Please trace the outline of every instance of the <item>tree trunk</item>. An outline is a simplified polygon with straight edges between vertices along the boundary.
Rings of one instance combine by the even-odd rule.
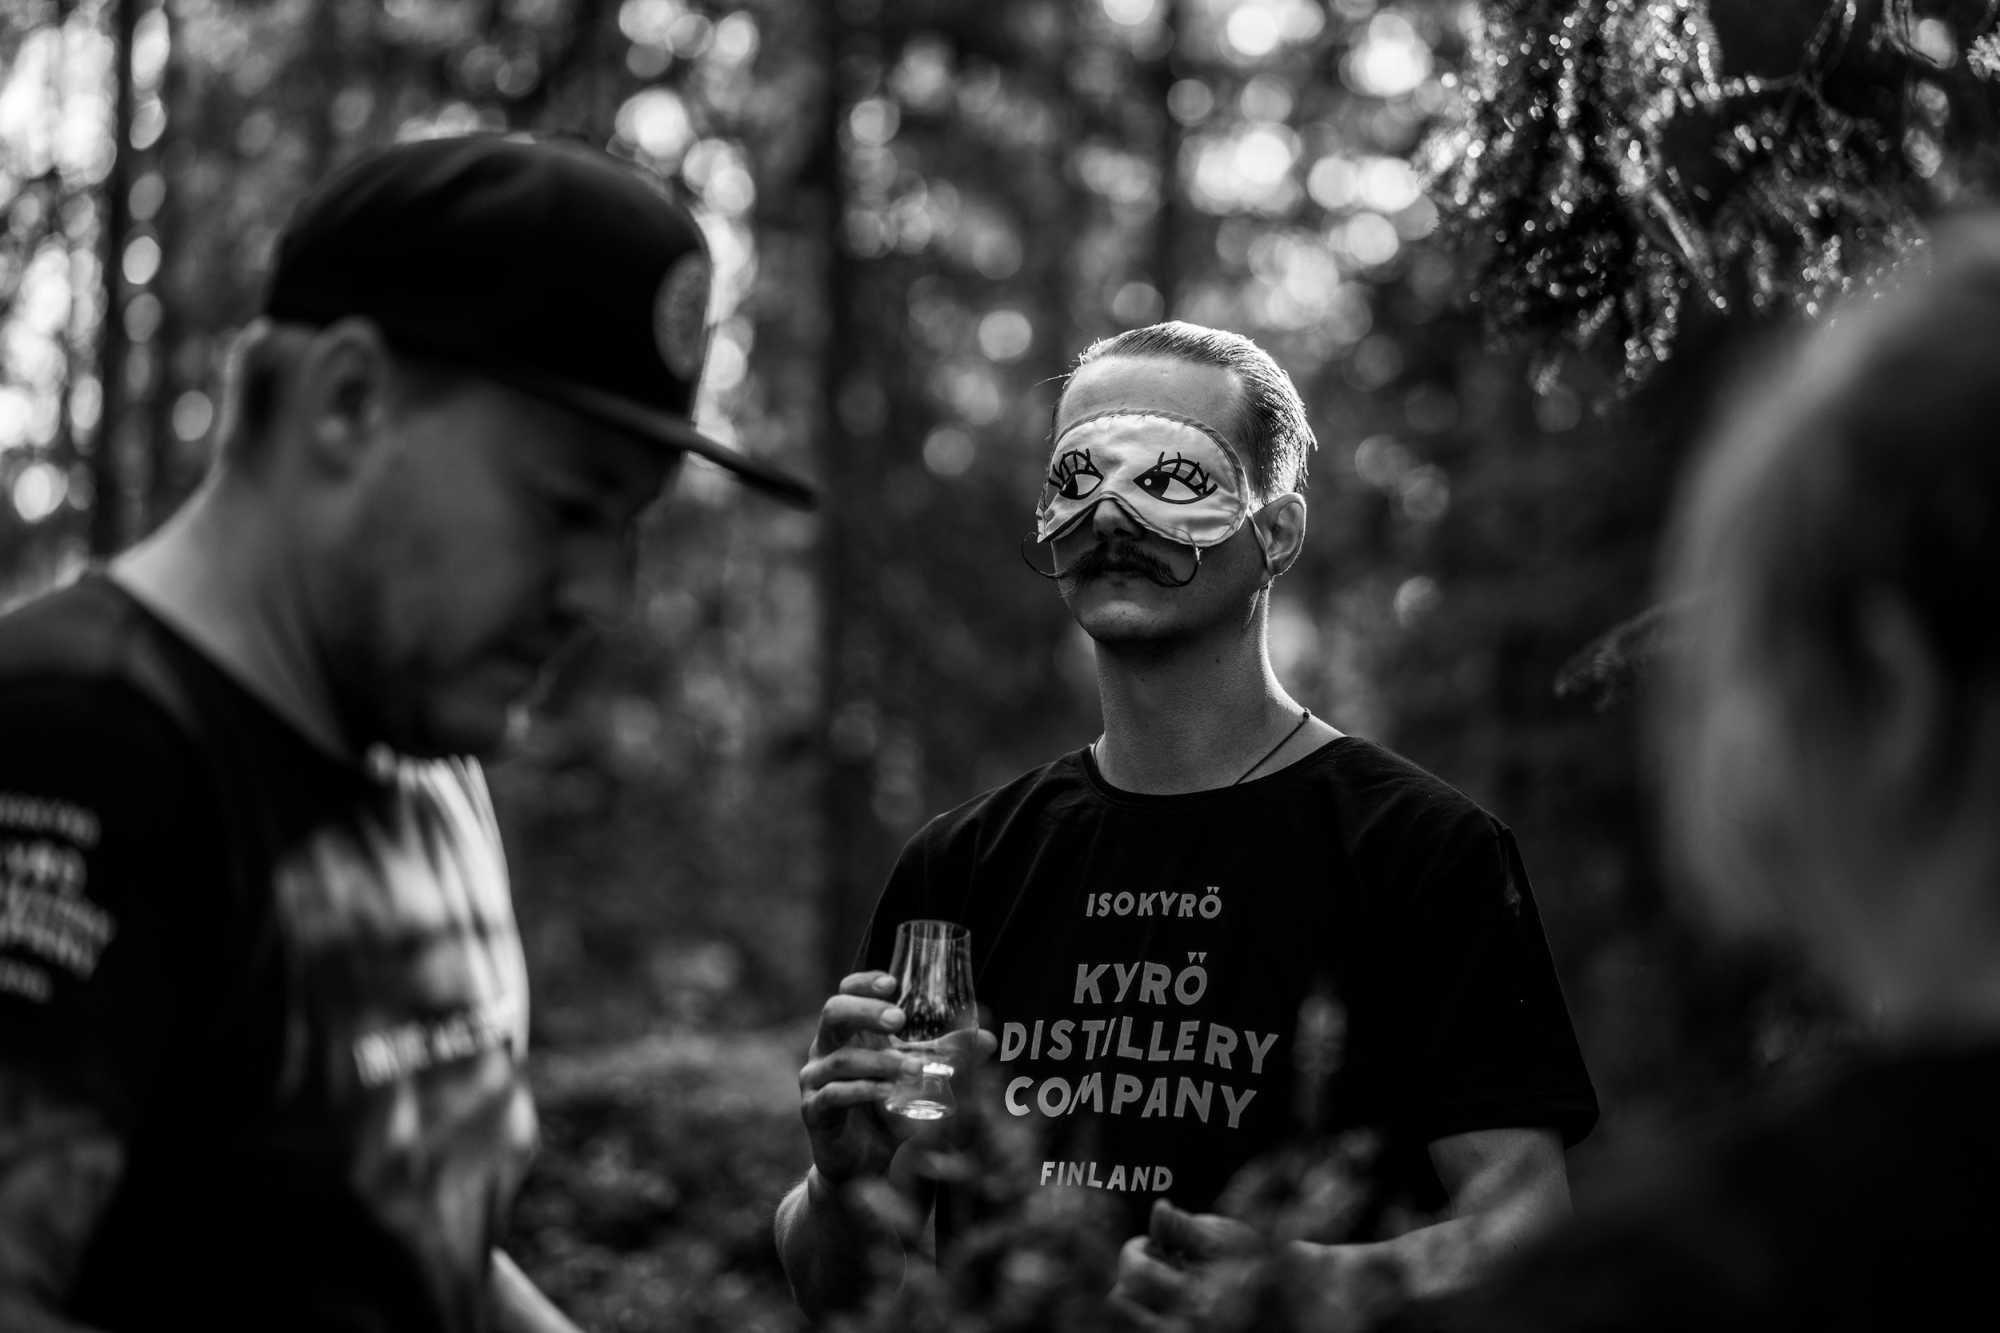
[[[305,180],[309,185],[319,182],[341,162],[339,132],[332,113],[347,77],[346,45],[340,7],[344,0],[316,0],[308,17],[310,55],[300,62],[300,71],[309,82],[310,93],[297,104],[304,110],[303,138],[307,147]]]
[[[1156,151],[1160,203],[1154,219],[1151,279],[1160,296],[1162,320],[1178,314],[1176,300],[1180,283],[1178,239],[1184,225],[1180,165],[1183,136],[1180,122],[1168,108],[1169,93],[1176,79],[1174,60],[1181,41],[1185,0],[1166,0],[1164,20],[1167,36],[1150,70],[1160,128]]]
[[[161,301],[161,319],[152,343],[156,351],[154,390],[150,407],[143,503],[138,536],[158,525],[192,487],[193,461],[173,422],[180,393],[201,384],[205,367],[190,345],[182,291],[177,281],[186,214],[180,183],[192,170],[196,146],[187,136],[186,73],[173,0],[162,0],[160,13],[167,26],[168,47],[157,95],[166,114],[165,130],[152,156],[165,190],[151,227],[162,256],[154,288]]]
[[[103,185],[99,239],[104,313],[97,333],[101,407],[89,455],[93,500],[87,540],[92,558],[108,557],[122,547],[128,530],[126,512],[130,493],[122,454],[131,422],[131,349],[125,326],[123,256],[131,228],[129,200],[134,152],[131,145],[134,105],[132,56],[137,0],[110,0],[113,48],[113,158]]]
[[[819,422],[822,433],[822,486],[818,560],[821,625],[821,743],[824,767],[819,801],[824,882],[821,896],[819,966],[829,985],[847,972],[856,940],[870,907],[879,867],[867,866],[875,768],[866,661],[870,653],[872,610],[858,594],[857,581],[867,565],[854,515],[864,511],[870,472],[864,440],[850,428],[842,408],[842,391],[858,368],[856,308],[862,285],[846,235],[848,191],[841,132],[848,107],[842,81],[852,26],[837,3],[813,6],[819,20],[824,91],[819,109],[819,139],[807,174],[807,192],[817,198],[823,260],[824,343],[820,351]]]

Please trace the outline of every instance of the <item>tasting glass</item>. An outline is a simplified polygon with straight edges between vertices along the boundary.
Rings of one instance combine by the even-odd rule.
[[[896,1003],[905,1013],[904,1027],[891,1038],[893,1047],[922,1059],[921,1068],[903,1074],[883,1104],[887,1111],[916,1121],[938,1120],[954,1114],[956,1106],[951,1080],[977,1026],[968,928],[948,920],[920,919],[899,923],[890,970],[900,984]]]

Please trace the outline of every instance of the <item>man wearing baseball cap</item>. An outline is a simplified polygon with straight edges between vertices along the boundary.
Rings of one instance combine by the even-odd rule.
[[[68,586],[0,616],[0,1327],[146,1328],[190,1319],[209,1329],[465,1330],[569,1327],[496,1247],[537,1127],[523,1073],[527,986],[503,854],[479,769],[557,651],[626,602],[636,520],[695,452],[784,502],[810,503],[803,484],[698,432],[690,419],[705,351],[709,264],[697,226],[656,180],[579,143],[482,135],[404,143],[350,165],[308,198],[282,236],[260,314],[236,349],[209,477],[157,534]]]

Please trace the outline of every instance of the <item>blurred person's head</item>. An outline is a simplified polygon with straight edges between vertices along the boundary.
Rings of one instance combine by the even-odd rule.
[[[1038,514],[1039,554],[1079,624],[1101,644],[1169,643],[1260,623],[1271,582],[1297,559],[1306,530],[1305,473],[1314,438],[1291,378],[1252,340],[1233,333],[1172,321],[1122,333],[1086,348],[1065,381],[1054,409],[1052,454]]]
[[[1878,299],[1857,300],[1793,347],[1772,374],[1745,381],[1719,423],[1683,498],[1668,548],[1664,590],[1682,617],[1657,713],[1672,844],[1724,922],[1796,938],[1814,953],[1857,1007],[1904,1031],[2000,1019],[2000,628],[1992,614],[2000,578],[2000,373],[2000,219],[1960,222],[1938,239],[1933,266]]]
[[[287,595],[281,609],[343,741],[357,748],[379,743],[410,754],[491,753],[552,659],[583,630],[617,615],[629,595],[638,518],[693,451],[788,499],[804,499],[805,488],[694,429],[690,416],[706,347],[711,265],[694,219],[638,168],[578,144],[475,135],[398,145],[338,172],[303,204],[282,236],[261,315],[240,339],[228,377],[208,500],[240,531],[242,558],[264,562]]]
[[[557,652],[619,613],[630,590],[637,519],[679,468],[681,453],[478,373],[439,366],[396,352],[369,319],[353,317],[316,329],[287,324],[252,328],[242,347],[214,484],[218,494],[253,502],[265,526],[245,542],[245,557],[281,563],[300,637],[307,641],[339,734],[352,746],[380,743],[413,755],[493,752]]]

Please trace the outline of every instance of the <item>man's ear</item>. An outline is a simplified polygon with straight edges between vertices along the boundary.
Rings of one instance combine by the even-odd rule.
[[[1288,571],[1301,553],[1307,526],[1307,505],[1303,496],[1295,492],[1284,492],[1270,499],[1249,521],[1259,524],[1264,534],[1269,576],[1273,580]]]
[[[396,386],[394,355],[377,327],[369,320],[349,317],[315,331],[299,357],[295,374],[292,418],[312,467],[336,473],[345,473],[359,465],[389,417]]]
[[[1953,783],[1959,741],[1951,733],[1964,720],[1951,717],[1954,695],[1932,641],[1901,594],[1879,588],[1862,597],[1859,612],[1863,668],[1868,674],[1867,703],[1854,720],[1871,783],[1882,798],[1931,804],[1943,784]]]

